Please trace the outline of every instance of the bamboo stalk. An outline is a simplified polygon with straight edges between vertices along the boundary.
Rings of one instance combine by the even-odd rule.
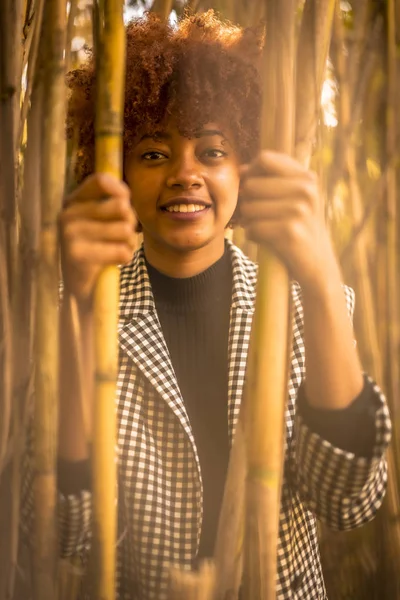
[[[8,446],[11,411],[12,349],[12,344],[10,324],[11,320],[11,309],[9,299],[6,247],[4,232],[4,225],[0,220],[0,279],[1,283],[0,288],[0,338],[1,342],[0,353],[0,377],[2,384],[0,391],[1,397],[0,408],[1,406],[0,433],[0,480],[6,463],[7,446]]]
[[[173,6],[173,0],[154,0],[152,6],[151,11],[157,14],[161,17],[162,20],[167,21]]]
[[[118,368],[118,348],[117,337],[119,290],[119,268],[109,267],[103,270],[99,277],[95,292],[94,324],[95,340],[95,408],[93,422],[93,555],[95,574],[95,598],[111,600],[115,598],[116,515],[116,502],[117,482],[115,449],[117,424],[116,419],[115,399]],[[99,4],[98,77],[96,127],[96,171],[110,173],[118,178],[122,178],[122,130],[125,66],[125,30],[123,20],[123,0],[104,0]]]
[[[30,31],[32,32],[32,40],[28,56],[27,66],[26,89],[23,97],[19,127],[18,138],[19,146],[21,146],[23,141],[24,131],[30,102],[31,98],[32,88],[34,82],[36,70],[39,44],[42,21],[44,4],[44,0],[37,0],[35,12],[35,17],[30,27]]]
[[[234,600],[238,598],[242,578],[243,566],[244,511],[244,497],[247,468],[244,428],[245,418],[243,405],[242,405],[230,454],[228,470],[219,520],[214,556],[216,570],[214,595],[212,600],[223,600],[227,598]]]
[[[211,600],[213,592],[215,579],[215,568],[211,561],[203,561],[198,572],[183,571],[180,569],[172,569],[170,581],[170,600]]]
[[[0,85],[1,159],[1,175],[5,191],[3,199],[4,204],[2,208],[6,225],[4,233],[6,239],[9,292],[12,296],[17,248],[17,168],[18,162],[17,147],[17,136],[19,117],[19,106],[22,71],[22,48],[21,39],[23,20],[23,0],[3,0],[1,9],[0,30]]]
[[[289,304],[289,283],[287,271],[277,258],[261,247],[259,253],[259,272],[254,320],[251,340],[245,401],[248,424],[246,435],[248,470],[246,489],[246,505],[243,596],[253,600],[273,600],[276,596],[277,545],[279,532],[280,494],[284,455],[284,417],[288,378]],[[294,116],[295,100],[294,87],[295,31],[295,3],[291,0],[265,0],[266,31],[263,61],[264,95],[262,118],[262,147],[292,153],[294,142]]]
[[[398,297],[398,281],[399,277],[398,264],[397,195],[397,181],[396,166],[390,165],[387,169],[386,204],[386,309],[385,345],[386,389],[389,403],[395,417],[398,407],[400,376],[399,369],[400,347],[400,331]],[[398,575],[397,558],[400,552],[400,529],[398,519],[400,472],[400,457],[399,420],[394,418],[393,442],[388,455],[389,473],[385,520],[382,524],[385,542],[392,550],[385,553],[385,560],[382,564],[384,575],[384,589],[388,598],[400,599],[400,581]],[[396,152],[397,131],[398,95],[397,85],[398,64],[395,25],[396,21],[395,0],[387,0],[386,6],[387,16],[387,93],[386,116],[386,160]]]
[[[379,346],[375,317],[374,298],[369,270],[368,257],[368,250],[365,236],[360,235],[355,246],[355,259],[357,267],[357,279],[364,318],[364,324],[362,333],[363,339],[363,346],[368,354],[368,363],[369,370],[377,380],[381,382],[382,370],[381,362],[378,350]],[[336,64],[338,78],[340,82],[340,90],[338,110],[342,129],[347,130],[350,120],[350,91],[348,87],[346,75],[347,67],[343,51],[344,39],[343,25],[339,6],[335,15],[334,37],[336,45],[338,50]],[[359,223],[363,216],[362,199],[358,179],[356,164],[355,146],[351,143],[347,148],[342,148],[344,159],[349,175],[349,184],[350,198],[353,221]]]
[[[75,18],[77,13],[78,5],[78,0],[69,0],[69,10],[67,28],[66,53],[66,69],[68,73],[71,67],[71,47],[74,34],[75,30]]]
[[[348,105],[345,109],[349,111],[348,117],[342,121],[341,114],[338,120],[338,129],[334,152],[335,162],[329,174],[328,188],[332,193],[336,184],[342,176],[346,165],[345,152],[346,147],[350,144],[357,126],[359,124],[362,112],[365,108],[366,96],[368,85],[374,73],[380,48],[383,20],[381,15],[377,14],[374,21],[370,26],[370,31],[365,32],[369,42],[365,42],[361,63],[364,67],[359,70],[357,82],[348,79],[349,92]],[[336,73],[338,77],[340,95],[342,86],[341,73],[343,69],[339,63],[344,62],[343,51],[345,44],[340,7],[337,3],[334,19],[334,34],[333,53],[335,60]],[[351,58],[349,69],[353,66],[355,61]]]
[[[360,235],[354,249],[357,274],[358,288],[360,292],[360,300],[362,304],[363,316],[363,331],[364,341],[363,345],[365,352],[368,356],[369,370],[378,381],[382,381],[382,369],[375,315],[374,298],[368,260],[367,246],[365,236]],[[347,159],[346,159],[349,178],[349,187],[353,220],[357,223],[361,221],[363,213],[361,193],[358,181],[354,147],[350,146],[346,151]]]
[[[386,205],[387,215],[387,280],[388,284],[387,295],[387,317],[388,321],[387,336],[388,394],[393,406],[398,395],[398,387],[400,383],[399,360],[400,339],[399,306],[397,279],[399,275],[398,266],[397,192],[397,176],[395,164],[390,164],[387,169],[387,201]],[[395,0],[387,0],[387,42],[388,46],[387,57],[387,98],[386,131],[386,159],[389,160],[398,150],[397,145],[398,115],[397,76],[398,70],[397,45],[395,26],[396,19],[395,10]]]
[[[35,509],[33,567],[33,596],[35,600],[53,600],[56,596],[56,561],[57,557],[56,526],[56,436],[58,421],[58,363],[59,341],[58,331],[59,277],[58,228],[58,214],[62,204],[65,162],[65,137],[64,130],[66,97],[64,52],[66,31],[66,0],[55,0],[45,3],[41,52],[44,62],[44,83],[46,91],[43,114],[43,148],[41,178],[41,218],[37,272],[36,339],[36,369],[35,384],[36,390],[34,424],[34,458],[35,478],[33,486]]]
[[[311,158],[312,148],[315,141],[320,105],[321,92],[325,74],[325,69],[331,37],[332,26],[335,6],[335,0],[306,0],[303,12],[298,46],[297,59],[296,112],[295,154],[299,161],[308,166]]]
[[[34,277],[38,235],[40,200],[40,175],[42,148],[42,130],[43,81],[36,81],[31,98],[31,106],[27,123],[27,144],[24,156],[23,186],[19,208],[20,220],[20,236],[18,258],[18,272],[16,278],[14,316],[14,338],[15,342],[14,361],[14,376],[13,395],[14,399],[13,432],[14,447],[12,491],[11,533],[11,565],[7,588],[8,597],[13,599],[18,562],[19,526],[21,479],[21,459],[25,444],[25,436],[28,419],[32,407],[34,315],[35,311],[35,281]]]

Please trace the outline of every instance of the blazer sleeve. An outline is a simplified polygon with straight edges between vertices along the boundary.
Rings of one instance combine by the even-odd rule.
[[[58,491],[57,507],[59,548],[60,558],[82,557],[86,555],[90,547],[91,533],[91,491],[83,490],[77,493],[67,495]],[[20,527],[23,538],[28,544],[32,544],[34,525],[34,496],[35,474],[32,457],[33,443],[32,427],[28,431],[26,450],[24,454],[22,466],[21,511]]]
[[[332,529],[343,530],[355,528],[373,519],[383,500],[387,483],[387,471],[386,450],[391,438],[391,423],[386,400],[378,385],[365,375],[366,382],[370,385],[371,394],[375,395],[374,403],[376,407],[374,423],[374,434],[371,440],[371,446],[368,456],[359,456],[336,446],[325,439],[317,432],[310,429],[298,411],[296,411],[294,430],[296,487],[307,508]],[[348,287],[345,291],[350,318],[352,318],[354,306],[354,292]]]

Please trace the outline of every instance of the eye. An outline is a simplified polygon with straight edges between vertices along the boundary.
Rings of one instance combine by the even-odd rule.
[[[164,158],[166,158],[166,156],[160,152],[156,151],[149,151],[147,152],[146,152],[141,155],[141,159],[148,161],[155,161]]]
[[[222,158],[225,156],[227,156],[227,152],[217,148],[211,148],[206,150],[203,154],[206,158],[216,159],[218,158]]]

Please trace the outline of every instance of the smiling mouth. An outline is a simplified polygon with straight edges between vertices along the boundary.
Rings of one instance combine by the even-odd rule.
[[[171,213],[192,213],[203,212],[210,207],[203,204],[177,204],[179,203],[171,205],[162,208],[163,211]]]

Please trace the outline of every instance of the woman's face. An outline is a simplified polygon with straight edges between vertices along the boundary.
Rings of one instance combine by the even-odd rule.
[[[239,161],[238,156],[230,141],[215,123],[210,123],[201,130],[191,139],[181,136],[174,125],[167,126],[154,137],[143,136],[129,154],[125,162],[125,176],[132,195],[132,203],[142,227],[145,243],[165,251],[188,252],[206,247],[224,238],[224,231],[234,212],[237,203],[239,184]]]

